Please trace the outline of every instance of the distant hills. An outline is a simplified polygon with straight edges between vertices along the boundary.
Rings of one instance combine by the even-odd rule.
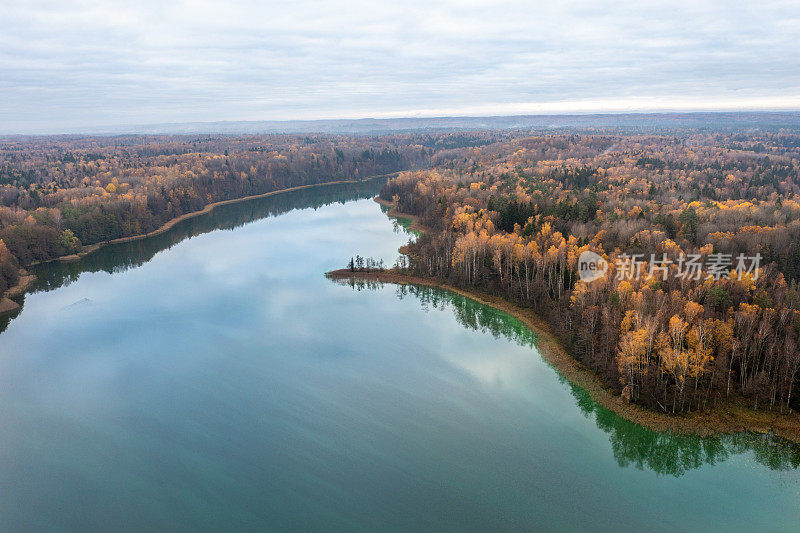
[[[429,131],[434,132],[476,130],[529,130],[538,132],[552,130],[587,132],[592,130],[615,131],[622,133],[667,133],[671,131],[690,130],[708,131],[796,129],[800,129],[800,112],[697,112],[693,113],[652,113],[553,115],[522,115],[514,116],[359,119],[270,121],[234,121],[169,123],[112,127],[77,128],[63,133],[100,135],[143,134],[331,134],[364,135]]]

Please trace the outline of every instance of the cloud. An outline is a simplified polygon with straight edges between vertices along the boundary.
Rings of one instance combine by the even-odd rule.
[[[0,132],[54,131],[104,125],[192,121],[380,117],[385,116],[665,109],[797,108],[800,95],[800,6],[795,2],[742,3],[702,1],[645,2],[622,0],[604,5],[596,1],[550,2],[422,2],[318,2],[303,0],[284,2],[168,2],[147,0],[140,2],[107,1],[7,3],[0,4]]]

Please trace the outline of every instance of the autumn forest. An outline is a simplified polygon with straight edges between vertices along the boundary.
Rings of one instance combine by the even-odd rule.
[[[210,203],[299,186],[335,181],[360,179],[426,165],[429,157],[445,139],[393,136],[382,138],[267,136],[230,137],[205,135],[197,137],[164,136],[13,138],[0,141],[0,294],[16,282],[18,267],[78,252],[86,246],[118,238],[149,233],[175,217],[201,209]]]
[[[568,350],[625,399],[668,413],[702,410],[732,396],[745,399],[754,408],[782,410],[799,407],[800,352],[800,134],[783,128],[764,131],[701,131],[688,129],[647,134],[619,131],[494,131],[345,136],[315,135],[56,137],[12,137],[0,141],[0,294],[16,284],[22,267],[84,251],[88,245],[151,232],[170,220],[213,203],[292,187],[392,174],[380,195],[400,212],[416,216],[426,230],[405,249],[404,271],[503,296],[548,318]],[[584,282],[578,274],[578,259],[586,250],[598,254],[610,266],[599,279]],[[683,271],[686,256],[698,258],[691,276]],[[639,256],[634,277],[621,260]],[[745,269],[736,258],[750,258]]]
[[[431,169],[403,173],[389,182],[382,192],[382,199],[394,202],[400,211],[417,216],[428,230],[408,247],[409,269],[417,274],[446,280],[451,284],[503,295],[548,317],[569,351],[626,399],[669,413],[702,410],[730,397],[744,398],[752,407],[782,411],[798,407],[798,371],[800,367],[800,135],[791,131],[637,135],[579,134],[530,136],[496,144],[433,155]],[[609,267],[601,278],[586,282],[578,277],[578,258],[587,250],[604,257]],[[698,267],[689,275],[680,269],[688,256],[696,256]],[[628,271],[632,256],[641,257],[634,276]],[[760,257],[743,266],[736,259]]]

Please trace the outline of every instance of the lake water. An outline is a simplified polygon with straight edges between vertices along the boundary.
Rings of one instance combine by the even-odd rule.
[[[380,183],[306,190],[223,207],[152,239],[109,247],[76,263],[40,266],[37,292],[27,295],[22,312],[0,333],[0,530],[336,530],[639,529],[796,529],[800,523],[800,451],[783,441],[750,435],[705,439],[660,434],[636,426],[599,407],[541,359],[531,332],[515,319],[470,300],[440,290],[340,284],[325,279],[323,272],[343,266],[356,253],[393,262],[409,235],[371,200]]]

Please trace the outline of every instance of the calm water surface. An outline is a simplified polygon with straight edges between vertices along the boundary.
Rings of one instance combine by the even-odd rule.
[[[453,530],[530,529],[795,529],[800,525],[800,452],[785,442],[747,434],[719,439],[677,437],[641,429],[594,405],[582,390],[572,387],[539,357],[533,335],[515,319],[467,299],[432,289],[337,284],[321,275],[359,253],[393,262],[409,235],[370,200],[379,183],[305,191],[224,207],[153,239],[107,248],[75,264],[40,267],[39,292],[27,295],[23,309],[0,336],[0,530],[241,529],[338,530],[413,529]]]

